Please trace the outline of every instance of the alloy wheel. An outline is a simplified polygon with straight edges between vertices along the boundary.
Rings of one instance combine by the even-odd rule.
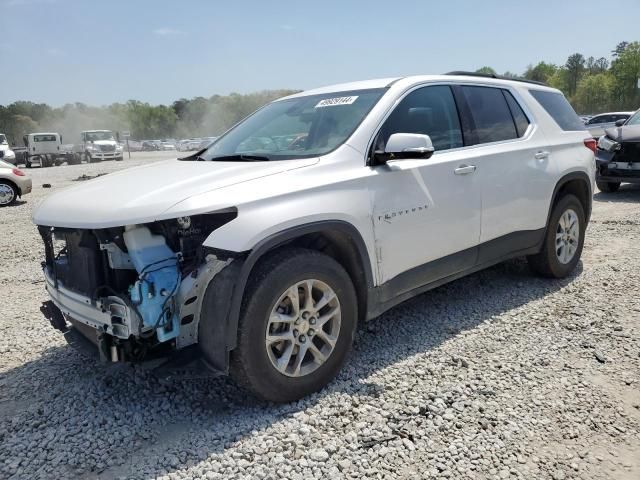
[[[265,345],[271,363],[280,373],[289,377],[300,377],[310,374],[326,362],[334,350],[340,332],[341,322],[341,312],[339,300],[333,289],[324,282],[314,279],[307,279],[290,286],[279,298],[272,309],[266,328]]]
[[[577,213],[572,209],[566,209],[560,217],[556,230],[555,244],[556,250],[556,255],[561,264],[568,264],[573,259],[578,248],[580,235],[579,220]]]

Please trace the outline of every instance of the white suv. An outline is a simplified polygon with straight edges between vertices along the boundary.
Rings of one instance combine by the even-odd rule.
[[[527,255],[534,271],[555,278],[568,276],[579,261],[591,210],[595,143],[560,91],[535,83],[462,74],[372,80],[339,85],[300,93],[268,104],[227,132],[206,149],[186,158],[151,164],[104,176],[49,196],[33,214],[46,246],[45,277],[50,298],[42,309],[57,329],[78,331],[98,345],[103,358],[112,361],[134,361],[175,355],[176,350],[197,351],[211,369],[230,374],[260,397],[275,401],[291,401],[324,387],[337,373],[349,352],[357,322],[371,319],[402,301],[434,287],[509,258]]]

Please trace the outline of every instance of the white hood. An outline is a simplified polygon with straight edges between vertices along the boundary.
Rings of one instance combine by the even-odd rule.
[[[52,194],[37,207],[33,215],[33,222],[38,225],[75,228],[106,228],[153,221],[170,218],[162,215],[174,205],[192,196],[208,192],[255,179],[311,165],[317,162],[317,158],[300,160],[247,162],[185,161],[172,160],[155,163],[114,173],[90,180]],[[247,196],[250,201],[251,190],[247,188]]]

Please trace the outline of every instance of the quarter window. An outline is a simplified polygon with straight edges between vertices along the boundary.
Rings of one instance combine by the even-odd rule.
[[[513,118],[514,123],[516,128],[518,137],[522,137],[525,133],[530,123],[529,120],[519,104],[514,98],[510,92],[503,90],[503,93],[508,105]]]
[[[463,146],[463,141],[461,128],[455,101],[450,87],[438,85],[420,88],[408,94],[398,105],[385,122],[377,136],[374,147],[377,150],[383,150],[389,137],[395,133],[412,133],[429,135],[436,151],[446,150]]]
[[[460,89],[469,107],[477,139],[477,143],[488,143],[515,139],[519,137],[513,117],[501,89],[497,88],[474,86],[462,86]]]

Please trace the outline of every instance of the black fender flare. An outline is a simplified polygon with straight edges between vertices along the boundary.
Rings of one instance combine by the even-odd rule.
[[[222,309],[223,314],[215,328],[216,335],[207,337],[207,341],[215,344],[207,346],[207,351],[216,353],[205,356],[209,366],[218,371],[228,373],[229,365],[229,354],[237,345],[237,332],[245,290],[252,271],[259,260],[266,254],[276,248],[305,235],[330,231],[338,231],[347,235],[355,244],[362,266],[367,285],[367,292],[373,288],[374,282],[369,254],[364,240],[356,227],[346,221],[334,220],[307,223],[286,229],[269,236],[257,243],[253,249],[245,253],[244,257],[239,257],[237,253],[228,252],[212,249],[219,257],[225,254],[234,259],[219,275],[228,270],[225,284],[233,283],[232,288],[217,288],[217,275],[210,283],[206,296],[211,298],[203,303],[203,309],[214,308],[220,313],[221,300],[227,304],[227,308]],[[224,294],[218,296],[212,291],[209,296],[208,292],[210,288]],[[219,280],[223,280],[226,276],[222,276]],[[212,297],[218,297],[217,301]],[[201,315],[201,324],[203,319]]]
[[[575,180],[579,180],[583,181],[587,188],[588,194],[588,201],[586,206],[585,204],[585,214],[588,225],[592,210],[592,206],[593,190],[590,178],[586,172],[582,171],[574,171],[562,176],[555,186],[549,207],[546,225],[548,226],[552,211],[555,205],[559,191],[569,182]]]

